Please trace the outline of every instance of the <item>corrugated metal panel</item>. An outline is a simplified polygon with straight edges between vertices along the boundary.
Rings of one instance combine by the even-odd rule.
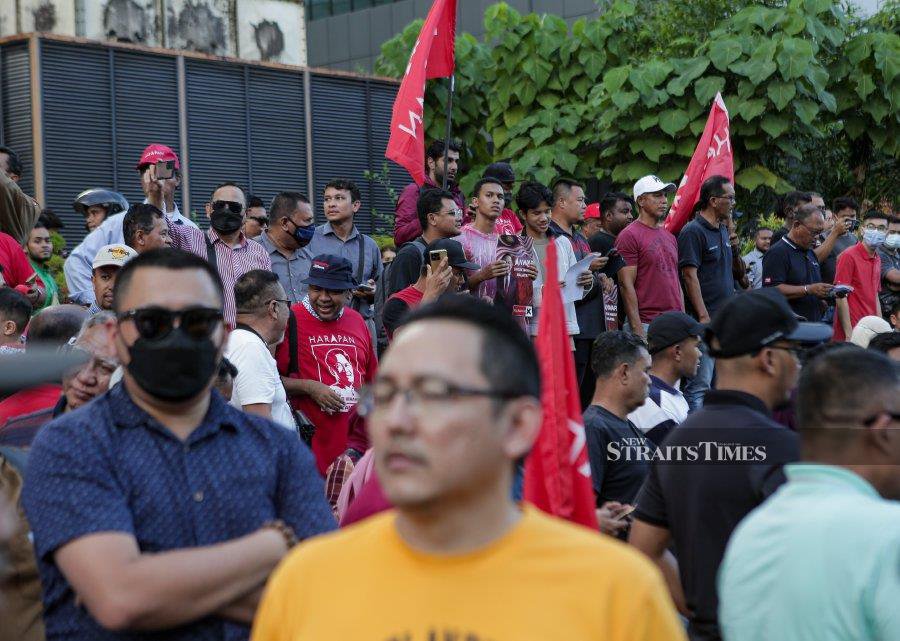
[[[20,158],[24,166],[24,174],[18,183],[26,194],[34,195],[34,174],[32,140],[32,129],[29,55],[27,43],[17,43],[0,48],[0,108],[3,145],[13,149]]]
[[[47,205],[53,208],[66,224],[63,235],[72,247],[84,236],[84,219],[72,209],[71,204],[75,196],[82,190],[93,187],[111,188],[114,182],[111,123],[109,57],[104,48],[48,42],[42,42],[41,67],[42,75],[44,142],[45,193]]]
[[[248,77],[248,86],[252,173],[252,192],[264,200],[267,206],[278,191],[298,191],[308,194],[307,176],[306,137],[304,110],[303,77],[301,73],[276,71],[250,67]]]
[[[365,233],[372,233],[373,225],[369,184],[363,173],[369,168],[368,138],[365,83],[361,81],[313,74],[310,79],[311,89],[314,192],[311,196],[314,202],[317,219],[322,219],[322,196],[325,184],[334,178],[345,178],[351,180],[359,186],[362,197],[362,205],[355,219],[357,227]]]
[[[373,171],[380,173],[387,162],[389,187],[378,182],[372,183],[372,206],[375,210],[375,224],[377,233],[392,233],[395,207],[394,199],[411,179],[407,171],[392,161],[387,161],[384,156],[390,133],[390,125],[393,106],[398,88],[396,84],[369,81],[371,118],[371,142],[369,150],[369,161]],[[394,198],[389,194],[388,187],[394,190]]]
[[[126,196],[130,202],[141,202],[144,198],[136,165],[144,148],[150,143],[162,143],[179,152],[178,95],[176,60],[172,57],[120,51],[114,51],[113,56],[113,75],[115,122],[115,176],[116,188]],[[181,206],[181,193],[176,191],[176,202]]]
[[[222,182],[231,181],[245,187],[249,184],[248,141],[244,67],[232,64],[191,60],[185,60],[186,86],[191,206],[198,214],[198,222],[205,226],[209,223],[202,208],[209,199],[215,186]]]

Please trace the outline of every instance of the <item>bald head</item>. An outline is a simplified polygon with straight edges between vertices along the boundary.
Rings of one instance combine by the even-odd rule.
[[[28,328],[27,339],[27,346],[38,346],[48,348],[56,348],[62,346],[71,338],[78,334],[84,322],[89,315],[86,309],[78,305],[64,304],[44,309],[31,319]]]

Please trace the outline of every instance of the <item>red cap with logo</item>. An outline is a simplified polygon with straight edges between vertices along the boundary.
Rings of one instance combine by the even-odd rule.
[[[601,214],[600,210],[599,203],[592,203],[586,206],[584,214],[585,219],[597,218],[601,218]]]
[[[140,159],[136,166],[139,170],[142,166],[159,162],[170,161],[174,161],[175,169],[180,169],[180,163],[178,158],[174,151],[169,147],[162,144],[154,143],[149,145],[144,149]]]

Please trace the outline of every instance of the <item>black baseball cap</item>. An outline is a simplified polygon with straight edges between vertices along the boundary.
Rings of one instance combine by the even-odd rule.
[[[301,282],[332,291],[346,291],[355,289],[358,285],[353,275],[353,269],[349,260],[340,256],[329,254],[316,255],[312,260],[308,277]]]
[[[512,183],[516,181],[515,173],[509,162],[497,162],[489,165],[485,168],[482,177],[483,179],[490,178],[498,180],[502,183]]]
[[[732,358],[753,353],[779,340],[791,341],[807,345],[815,345],[829,340],[832,335],[832,327],[824,323],[808,322],[799,322],[784,296],[776,288],[763,288],[735,296],[719,309],[707,328],[705,336],[710,355],[717,358]]]
[[[684,312],[676,311],[671,311],[661,314],[652,320],[647,331],[648,347],[649,354],[654,354],[663,350],[690,337],[702,337],[706,327]]]
[[[426,257],[430,251],[441,250],[447,250],[448,265],[452,267],[470,270],[479,270],[481,266],[476,263],[468,261],[462,246],[458,241],[448,238],[435,240],[426,247]]]

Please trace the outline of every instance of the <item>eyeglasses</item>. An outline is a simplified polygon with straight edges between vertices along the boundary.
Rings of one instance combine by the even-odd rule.
[[[729,200],[731,202],[735,202],[736,198],[735,195],[725,195],[721,196],[714,196],[714,198]]]
[[[865,225],[862,229],[872,231],[886,232],[888,229],[887,225],[875,225],[870,223]]]
[[[383,409],[392,403],[398,395],[402,395],[405,402],[413,412],[421,412],[427,405],[462,398],[484,397],[498,399],[511,399],[524,396],[519,392],[472,388],[459,386],[439,378],[422,378],[413,382],[410,387],[403,389],[389,381],[379,381],[372,385],[361,388],[358,413],[363,416],[371,415],[378,409]]]
[[[243,211],[244,207],[241,203],[233,201],[216,200],[212,202],[211,205],[213,211],[220,211],[227,209],[234,214],[239,214]]]
[[[248,219],[254,221],[261,226],[267,227],[269,224],[269,219],[264,217],[257,217],[249,216]]]
[[[222,311],[218,309],[199,307],[195,307],[182,310],[171,310],[159,307],[149,307],[131,310],[117,315],[119,323],[132,319],[140,336],[147,340],[158,340],[167,336],[176,325],[175,320],[179,321],[178,325],[194,340],[200,341],[209,337],[223,320]]]
[[[291,302],[290,300],[273,298],[274,299],[271,299],[266,303],[267,305],[272,302],[282,303],[288,306],[290,306]]]

